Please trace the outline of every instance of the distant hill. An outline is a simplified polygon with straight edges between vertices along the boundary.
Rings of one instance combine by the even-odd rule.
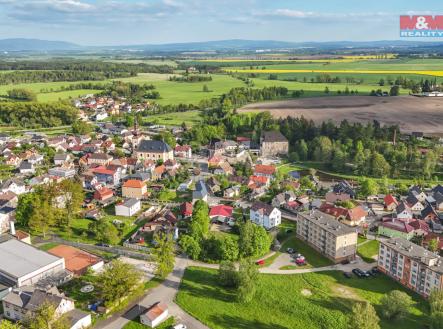
[[[4,52],[6,51],[10,52],[21,51],[39,52],[56,51],[80,50],[83,47],[72,43],[60,41],[53,41],[34,39],[16,38],[14,39],[4,39],[0,40],[0,51]]]
[[[219,51],[217,52],[269,50],[282,49],[297,49],[310,48],[320,50],[349,49],[406,49],[431,48],[440,50],[443,49],[443,43],[401,40],[379,41],[366,41],[362,42],[348,41],[320,42],[292,42],[269,40],[245,40],[239,39],[214,41],[196,42],[157,44],[125,45],[107,46],[83,46],[72,43],[61,41],[53,41],[34,39],[6,39],[0,40],[0,52],[55,52],[74,51],[94,53],[105,52],[127,52],[136,51],[152,53],[159,52],[198,52]]]

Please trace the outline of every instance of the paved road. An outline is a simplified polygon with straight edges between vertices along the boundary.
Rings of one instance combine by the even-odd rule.
[[[154,304],[160,301],[166,303],[168,306],[170,315],[172,315],[176,318],[178,323],[183,323],[190,329],[209,329],[209,328],[185,312],[174,302],[182,277],[187,266],[192,265],[192,262],[186,259],[180,258],[176,258],[174,270],[161,285],[149,291],[149,293],[140,300],[138,304],[131,307],[126,313],[112,317],[105,321],[99,323],[95,328],[112,329],[120,329],[128,322],[137,318],[141,313]]]

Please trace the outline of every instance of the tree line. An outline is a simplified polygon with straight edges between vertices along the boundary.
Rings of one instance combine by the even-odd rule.
[[[50,127],[72,124],[77,118],[78,110],[70,104],[66,102],[47,103],[27,102],[0,102],[0,122],[3,124],[27,128]]]
[[[208,75],[188,75],[178,76],[174,75],[169,77],[169,81],[178,82],[187,82],[191,83],[198,82],[203,82],[212,81],[212,76]]]

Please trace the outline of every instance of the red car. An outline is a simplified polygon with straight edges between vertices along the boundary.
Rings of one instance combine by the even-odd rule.
[[[265,264],[265,261],[263,260],[258,260],[257,262],[256,260],[256,265],[260,265],[260,266]]]

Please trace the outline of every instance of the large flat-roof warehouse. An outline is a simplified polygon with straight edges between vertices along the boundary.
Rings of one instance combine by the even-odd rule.
[[[64,259],[50,254],[15,239],[2,239],[0,242],[0,277],[5,280],[18,287],[35,284],[41,279],[63,271],[65,268],[65,264]]]

